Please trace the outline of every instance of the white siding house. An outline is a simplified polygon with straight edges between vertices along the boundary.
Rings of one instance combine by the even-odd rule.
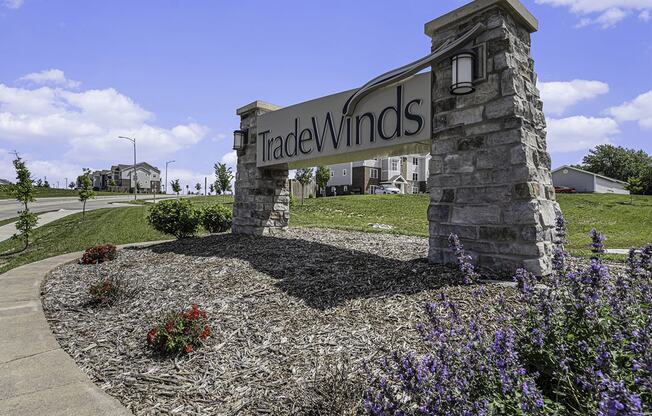
[[[627,194],[631,193],[624,188],[628,183],[618,180],[570,166],[564,165],[552,171],[552,179],[555,187],[563,187],[575,189],[578,193],[604,193]]]

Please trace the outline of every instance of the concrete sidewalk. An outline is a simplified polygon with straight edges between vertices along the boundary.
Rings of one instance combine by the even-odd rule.
[[[78,259],[82,253],[71,253],[54,257],[13,269],[0,276],[0,416],[43,415],[90,415],[133,415],[127,409],[92,383],[66,352],[62,350],[51,331],[42,308],[40,294],[41,283],[48,272],[59,265]],[[130,246],[143,246],[156,244],[160,241],[125,245]]]

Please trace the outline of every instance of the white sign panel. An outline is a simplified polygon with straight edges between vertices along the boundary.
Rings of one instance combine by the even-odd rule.
[[[355,111],[350,117],[343,114],[343,108],[347,100],[356,90],[339,93],[287,107],[261,115],[257,122],[257,163],[258,167],[281,165],[294,168],[359,160],[371,157],[421,152],[429,152],[431,133],[431,73],[427,72],[413,77],[401,83],[370,93],[357,104]]]

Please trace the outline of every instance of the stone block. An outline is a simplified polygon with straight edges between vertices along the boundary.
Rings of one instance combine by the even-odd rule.
[[[472,172],[475,170],[473,154],[464,153],[462,154],[450,154],[444,157],[444,172],[449,173],[457,173]]]
[[[453,206],[452,213],[451,222],[455,224],[476,224],[480,225],[491,224],[496,224],[500,223],[500,208],[494,205],[480,206]]]
[[[485,107],[485,117],[488,119],[493,119],[505,117],[510,116],[514,116],[516,113],[517,104],[515,98],[512,96],[508,96],[500,98],[489,103]]]
[[[485,136],[476,136],[472,137],[463,137],[457,140],[457,151],[464,151],[478,149],[483,147],[485,143]]]
[[[519,235],[518,229],[512,226],[479,226],[479,239],[483,240],[496,241],[509,241],[518,239]]]
[[[478,106],[461,110],[457,110],[453,111],[448,114],[448,125],[454,126],[463,124],[465,125],[477,123],[481,122],[483,120],[483,116],[484,106]]]
[[[428,209],[428,217],[429,221],[437,223],[448,222],[450,215],[450,211],[451,209],[450,205],[436,204],[431,202]]]

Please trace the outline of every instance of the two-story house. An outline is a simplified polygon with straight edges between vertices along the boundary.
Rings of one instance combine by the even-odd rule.
[[[138,192],[143,193],[151,193],[155,192],[159,193],[161,188],[161,174],[159,169],[145,162],[140,162],[135,167],[135,176],[133,165],[120,164],[112,166],[110,170],[102,170],[93,172],[92,176],[93,182],[93,187],[98,190],[106,190],[120,192],[130,192],[137,183]]]
[[[429,172],[428,167],[430,156],[414,154],[401,156],[380,158],[330,165],[329,167],[331,175],[326,191],[327,195],[366,194],[374,194],[378,185],[391,185],[397,187],[403,193],[413,194],[427,191],[427,180]]]

